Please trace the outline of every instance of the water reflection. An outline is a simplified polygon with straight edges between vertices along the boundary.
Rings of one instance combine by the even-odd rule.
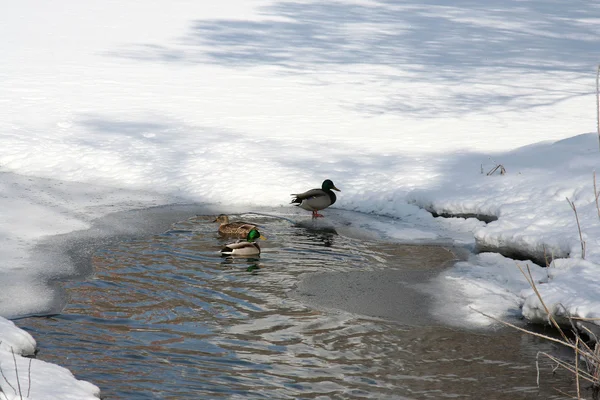
[[[253,272],[255,275],[258,271],[258,270],[262,268],[259,264],[253,264],[249,266],[248,266],[246,270],[248,272]]]
[[[301,221],[293,225],[300,228],[297,232],[299,238],[306,238],[313,241],[314,244],[326,247],[332,247],[334,243],[334,239],[338,234],[334,227],[327,225],[321,224],[319,220],[313,220],[309,221]]]
[[[388,398],[437,399],[443,397],[469,397],[498,399],[561,398],[552,388],[571,389],[571,380],[552,378],[551,366],[541,365],[541,378],[553,383],[538,390],[535,386],[535,358],[538,350],[551,351],[552,346],[513,332],[473,333],[434,325],[414,326],[367,318],[343,312],[322,311],[287,296],[306,272],[350,273],[354,271],[372,271],[419,264],[419,250],[399,251],[397,246],[387,247],[338,235],[329,228],[295,225],[286,220],[255,216],[253,222],[260,223],[269,237],[260,258],[222,258],[218,251],[225,240],[218,237],[215,225],[198,218],[178,223],[168,232],[149,239],[126,242],[100,250],[93,258],[96,273],[93,280],[70,283],[71,302],[61,315],[48,318],[33,318],[20,321],[39,340],[40,358],[65,365],[79,378],[89,380],[100,386],[106,398],[148,399],[153,398]]]

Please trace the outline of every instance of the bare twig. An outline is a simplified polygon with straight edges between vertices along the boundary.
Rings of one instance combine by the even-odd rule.
[[[15,354],[13,349],[11,345],[11,351],[15,368],[16,379],[18,388],[18,393],[20,397],[21,400],[23,400],[22,393],[18,371],[18,367]]]
[[[598,216],[600,219],[600,209],[599,198],[600,194],[597,190],[596,179],[596,171],[594,171],[593,174],[593,184],[594,190],[595,200]]]
[[[578,215],[574,202],[573,202],[567,198],[566,199],[567,201],[573,210],[575,214],[576,219],[579,233],[580,240],[582,251],[582,259],[585,259],[585,252],[586,244],[584,240],[583,239],[580,222],[579,221]]]
[[[582,355],[586,355],[588,356],[583,358],[591,361],[592,358],[596,358],[595,355],[595,351],[590,348],[586,342],[581,340],[580,336],[576,330],[574,330],[575,337],[576,336],[579,340],[579,346],[583,347],[583,352],[581,348],[579,351]],[[592,368],[588,368],[589,371]],[[588,362],[588,366],[590,366],[589,364]]]
[[[566,336],[565,331],[557,322],[553,312],[547,306],[538,290],[529,265],[526,265],[526,269],[517,263],[517,266],[533,290],[541,304],[551,325],[560,333],[561,339],[530,331],[477,310],[473,310],[493,320],[517,330],[564,346],[573,350],[575,355],[574,363],[559,359],[555,356],[545,352],[538,352],[536,356],[536,382],[539,388],[540,380],[539,354],[543,355],[555,364],[554,372],[560,368],[575,374],[576,386],[576,397],[560,392],[571,398],[581,400],[581,380],[591,383],[592,393],[592,398],[597,399],[600,391],[600,343],[596,335],[588,328],[582,324],[576,324],[576,321],[598,320],[593,318],[570,317],[563,306],[559,303],[555,308],[554,313],[564,313],[570,324],[574,335],[574,339],[570,339]],[[593,349],[581,338],[580,331],[585,331],[595,343]],[[561,306],[564,311],[555,309]],[[584,363],[584,368],[579,364]]]
[[[506,174],[506,170],[502,164],[498,164],[491,170],[487,173],[488,176],[492,175],[495,172],[499,169],[500,169],[500,174],[502,175]]]
[[[478,310],[471,308],[472,310],[485,316],[495,321],[515,329],[520,331],[526,333],[557,343],[562,344],[573,349],[574,349],[574,345],[570,343],[565,343],[563,340],[554,338],[549,336],[534,332],[528,330],[520,327],[511,323],[504,321]],[[544,354],[546,353],[541,353]]]
[[[571,395],[570,395],[567,393],[557,388],[554,388],[554,390],[555,390],[562,395],[567,397],[568,398],[575,398]]]
[[[568,342],[545,335],[527,330],[511,323],[504,321],[478,310],[471,308],[474,311],[502,324],[528,334],[561,344],[574,350],[576,349],[575,343]],[[564,368],[574,373],[574,368],[567,363],[545,352],[538,352],[553,361],[559,366]],[[593,375],[587,372],[580,370],[581,377],[597,385],[597,382]],[[591,355],[585,352],[578,351],[583,357],[590,357]]]
[[[31,396],[30,395],[31,381],[31,370],[32,360],[30,357],[29,361],[28,372],[28,384],[27,397]]]
[[[5,376],[0,363],[0,373],[6,382],[13,390],[13,391],[15,390]],[[2,388],[0,384],[0,394],[1,392],[4,396],[5,400],[8,400],[8,396],[7,395]],[[0,344],[1,346],[2,342],[0,339]],[[15,393],[16,395],[16,390]]]
[[[531,270],[528,264],[526,264],[527,270],[527,275],[521,266],[517,262],[517,266],[521,272],[523,274],[539,300],[548,316],[549,321],[559,332],[564,341],[570,343],[570,341],[562,330],[547,306],[538,290],[532,275]]]
[[[575,368],[566,362],[561,360],[550,354],[543,352],[541,352],[541,354],[547,357],[554,362],[558,364],[563,368],[573,373],[577,373],[576,372]],[[592,375],[584,371],[579,370],[579,376],[585,380],[593,384],[597,383],[594,380]]]
[[[600,320],[600,317],[593,317],[595,318],[587,317],[580,317],[572,316],[571,319],[585,321],[596,321]]]
[[[543,247],[544,253],[544,259],[546,268],[550,267],[551,264],[553,260],[552,258],[549,262],[548,258],[546,245],[544,243]]]
[[[2,368],[1,369],[1,364],[0,367],[0,373],[5,381],[8,385],[15,393],[16,396],[17,392],[16,390],[8,380],[5,375]]]
[[[536,362],[535,360],[536,368],[536,383],[539,390],[540,384],[540,379],[539,360],[539,356],[540,352],[538,350],[538,352],[536,355]]]
[[[552,372],[554,375],[559,368],[560,368],[560,364],[556,364],[554,368],[553,367]],[[546,355],[546,353],[544,352],[540,352],[544,355]]]
[[[575,350],[575,371],[576,379],[577,399],[579,400],[581,399],[580,388],[580,381],[579,360],[579,350],[578,352],[579,344],[579,335],[576,335]]]
[[[600,65],[598,65],[596,76],[596,98],[597,102],[596,106],[597,116],[597,131],[599,139],[599,150],[600,148]]]

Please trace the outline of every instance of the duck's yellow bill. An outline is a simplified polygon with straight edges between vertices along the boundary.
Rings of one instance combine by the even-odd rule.
[[[266,237],[261,234],[259,237],[259,239],[264,240],[266,240]]]
[[[334,186],[333,185],[332,190],[338,191],[342,191],[341,190]]]

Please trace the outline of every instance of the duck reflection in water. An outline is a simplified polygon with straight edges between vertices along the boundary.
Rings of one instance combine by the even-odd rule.
[[[255,274],[259,271],[258,270],[262,268],[259,264],[251,264],[246,270],[248,272],[252,272],[250,273]]]
[[[228,257],[223,259],[221,263],[222,265],[233,266],[245,267],[247,272],[255,274],[261,269],[265,267],[259,263],[259,258],[252,257],[250,258],[232,257]]]
[[[319,224],[314,221],[303,221],[295,224],[296,227],[302,228],[302,236],[303,236],[318,244],[321,244],[325,247],[332,247],[335,238],[338,234],[336,230],[333,226],[329,225],[323,225]]]

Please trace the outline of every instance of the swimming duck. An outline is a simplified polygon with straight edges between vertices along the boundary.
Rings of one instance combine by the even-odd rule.
[[[256,225],[241,221],[229,222],[229,218],[226,214],[221,214],[212,222],[219,222],[220,225],[218,229],[219,234],[223,236],[231,236],[241,238],[246,238],[248,234],[252,229],[256,229],[258,227]]]
[[[239,240],[236,242],[228,244],[221,250],[222,255],[248,256],[259,255],[261,251],[259,245],[254,241],[258,239],[265,240],[265,236],[264,238],[257,229],[251,229],[247,235],[246,240]]]
[[[312,189],[300,194],[292,194],[293,198],[290,204],[294,204],[299,207],[312,212],[312,218],[323,217],[318,211],[327,208],[336,202],[336,194],[331,190],[340,191],[335,186],[331,180],[328,179],[323,181],[321,189]]]

